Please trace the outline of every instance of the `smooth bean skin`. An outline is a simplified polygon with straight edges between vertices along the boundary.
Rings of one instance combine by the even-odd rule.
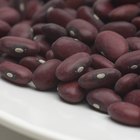
[[[114,89],[116,93],[117,93],[122,97],[123,97],[129,92],[132,90],[134,90],[137,86],[138,79],[138,75],[133,73],[128,73],[130,74],[127,74],[121,77],[116,83]]]
[[[103,69],[99,69],[88,72],[84,74],[79,78],[78,82],[81,87],[88,90],[90,89],[103,88],[110,88],[108,87],[112,88],[115,84],[117,80],[121,77],[121,75],[120,71],[116,70],[118,69],[110,68],[101,68]]]
[[[91,59],[90,55],[84,52],[80,52],[82,53],[78,53],[71,56],[66,59],[57,67],[56,72],[56,76],[59,80],[64,81],[69,81],[74,80],[81,76],[82,74],[86,72],[87,68],[89,67],[91,63]]]
[[[55,41],[59,38],[63,36],[66,36],[67,34],[67,32],[65,28],[59,25],[53,23],[50,23],[46,24],[41,28],[42,32],[47,40],[50,42],[54,42]]]
[[[136,17],[132,20],[132,23],[136,26],[139,31],[140,29],[140,16]]]
[[[131,103],[140,107],[140,89],[136,89],[131,91],[124,97],[124,101],[127,102]]]
[[[130,50],[134,51],[139,50],[140,50],[140,38],[138,37],[130,37],[126,39],[128,43]]]
[[[67,102],[70,103],[74,104],[77,103],[81,103],[79,102],[83,101],[84,97],[85,97],[85,93],[82,88],[78,85],[78,82],[74,81],[75,82],[70,82],[62,83],[58,84],[57,88],[58,94],[61,98],[62,99]]]
[[[46,52],[45,57],[48,61],[49,60],[55,58],[54,54],[52,50],[50,50]]]
[[[135,36],[137,30],[135,26],[132,24],[128,22],[124,21],[115,21],[117,22],[113,21],[115,22],[111,22],[104,25],[100,30],[100,31],[104,31],[108,30],[113,31],[121,35],[125,38]]]
[[[22,23],[19,23],[13,26],[10,31],[8,35],[11,36],[21,37],[29,39],[32,39],[33,37],[33,30],[30,25],[31,24],[24,22],[20,22]]]
[[[94,26],[90,23],[85,20],[81,19],[75,19],[73,20],[67,24],[66,28],[68,32],[71,37],[76,38],[88,44],[92,44],[94,41],[98,32],[95,26]]]
[[[133,19],[134,17],[138,16],[139,12],[140,14],[140,9],[137,5],[129,4],[125,4],[127,5],[123,5],[116,8],[109,13],[109,19],[112,21],[129,21]]]
[[[137,106],[130,103],[122,102],[118,102],[111,104],[108,108],[108,113],[112,119],[120,123],[132,126],[140,126],[140,108]]]
[[[66,0],[66,6],[72,8],[76,9],[80,6],[83,5],[85,0]]]
[[[91,56],[92,60],[92,64],[91,64],[93,68],[97,69],[104,68],[113,68],[115,66],[114,63],[113,63],[109,60],[103,56],[99,54],[92,54]]]
[[[107,109],[110,104],[121,101],[121,99],[113,90],[106,88],[98,88],[100,89],[96,89],[91,91],[87,94],[86,99],[89,105],[99,111],[107,113]]]
[[[89,53],[89,54],[91,53],[90,49],[87,45],[82,42],[78,40],[76,40],[70,37],[62,37],[58,39],[52,44],[51,48],[54,53],[55,57],[59,59],[63,60],[72,55],[76,53],[83,52]]]
[[[64,10],[69,13],[69,14],[75,18],[77,17],[77,11],[76,10],[71,8],[65,7]]]
[[[8,54],[8,55],[16,57],[20,57],[32,55],[37,55],[35,54],[39,53],[40,49],[36,44],[35,42],[29,39],[18,37],[14,37],[7,36],[0,39],[0,50],[4,53]]]
[[[59,8],[54,8],[50,10],[47,12],[47,21],[50,23],[54,23],[59,25],[65,28],[68,23],[74,19],[75,19],[73,16],[64,10]]]
[[[43,34],[42,30],[42,26],[43,27],[47,24],[43,23],[38,23],[32,26],[32,27],[34,35],[34,36],[38,35],[42,35]]]
[[[102,54],[111,61],[113,61],[113,62],[117,60],[119,57],[127,52],[128,52],[129,46],[128,48],[128,44],[124,37],[123,37],[117,33],[110,31],[102,31],[104,32],[100,32],[97,36],[95,41],[95,45],[94,46],[97,50],[99,52]]]
[[[61,62],[60,60],[56,59],[51,59],[53,60],[49,60],[45,63],[41,65],[38,66],[40,67],[36,67],[38,68],[34,71],[32,80],[36,88],[36,89],[44,91],[47,90],[51,89],[55,87],[56,87],[56,86],[58,82],[58,80],[55,75],[56,69]]]
[[[139,73],[140,56],[140,50],[136,51],[134,51],[126,53],[118,58],[115,63],[115,67],[121,71],[121,72],[125,74],[126,73]]]
[[[13,83],[20,85],[26,85],[31,81],[32,77],[32,72],[28,69],[25,67],[14,63],[9,61],[5,61],[0,64],[0,69],[1,77]]]
[[[92,9],[87,6],[82,6],[78,8],[77,14],[77,18],[79,18],[83,19],[87,21],[97,28],[99,30],[104,24],[100,18],[94,13]]]
[[[29,69],[33,72],[40,64],[43,64],[47,61],[43,58],[38,56],[34,57],[36,56],[26,56],[28,57],[23,57],[19,62],[19,64],[23,66],[28,68]]]

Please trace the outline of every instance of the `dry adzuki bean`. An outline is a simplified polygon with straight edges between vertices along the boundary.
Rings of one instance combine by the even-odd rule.
[[[68,103],[74,104],[81,103],[86,103],[95,110],[106,113],[115,121],[123,124],[135,126],[140,126],[140,0],[0,0],[0,74],[2,78],[14,84],[22,86],[29,86],[29,82],[33,82],[35,90],[46,91],[53,90],[57,91],[57,95],[63,100]]]

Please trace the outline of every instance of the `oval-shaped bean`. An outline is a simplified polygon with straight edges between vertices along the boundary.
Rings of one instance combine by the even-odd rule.
[[[34,35],[34,36],[37,35],[42,35],[43,34],[42,31],[42,27],[43,27],[47,24],[43,23],[39,23],[32,26],[32,27]]]
[[[55,58],[54,54],[52,50],[50,50],[46,52],[45,57],[48,61],[49,60]]]
[[[55,57],[59,59],[63,59],[61,60],[65,59],[70,56],[76,53],[80,52],[84,52],[89,53],[91,52],[89,47],[85,44],[78,40],[76,40],[70,37],[62,37],[58,39],[53,43],[51,48],[54,53]]]
[[[121,101],[121,99],[113,90],[106,88],[98,88],[100,89],[96,89],[91,91],[87,94],[86,99],[89,105],[99,111],[107,113],[107,109],[109,105],[116,102]]]
[[[81,19],[75,19],[73,20],[67,24],[66,28],[68,32],[71,37],[76,38],[88,44],[92,44],[94,41],[98,32],[96,28],[90,23],[85,20]]]
[[[69,81],[74,80],[81,76],[84,72],[85,74],[85,72],[90,65],[91,63],[91,59],[90,55],[84,52],[80,52],[82,53],[77,53],[71,56],[66,59],[57,67],[56,71],[56,75],[59,80],[64,81]]]
[[[35,42],[29,39],[18,37],[13,37],[7,36],[0,39],[0,50],[4,53],[8,54],[8,55],[16,57],[20,57],[32,55],[36,55],[40,50],[40,49],[36,44]]]
[[[127,5],[123,5],[116,8],[109,13],[109,17],[111,21],[129,21],[133,19],[134,17],[138,16],[139,12],[140,14],[140,9],[137,5],[129,4],[125,4]]]
[[[20,22],[22,23],[19,23],[13,26],[10,31],[8,35],[11,36],[21,37],[26,38],[32,39],[33,37],[33,29],[31,27],[29,23],[25,22]]]
[[[104,68],[113,68],[115,66],[114,63],[109,60],[103,56],[98,54],[92,54],[91,56],[92,60],[92,64],[91,64],[93,68],[97,69]]]
[[[139,126],[140,124],[140,108],[137,106],[130,103],[122,102],[118,102],[111,104],[108,108],[108,113],[112,119],[120,123],[127,124],[125,125]]]
[[[7,22],[8,24],[13,25],[20,21],[20,15],[14,8],[6,7],[1,7],[0,10],[0,14],[1,12],[0,16],[0,20],[3,20]]]
[[[109,12],[113,10],[114,8],[111,2],[109,1],[111,0],[99,0],[95,1],[95,3],[93,5],[93,9],[98,16],[105,22],[108,21],[108,16]]]
[[[121,77],[116,83],[114,89],[116,92],[117,93],[123,97],[129,92],[137,87],[138,75],[133,73],[128,73],[130,74],[127,74]]]
[[[5,61],[0,64],[0,69],[1,77],[13,83],[21,85],[26,85],[31,81],[32,77],[32,72],[28,69],[25,67],[14,63],[9,61]]]
[[[54,42],[55,41],[59,38],[63,36],[66,36],[67,34],[67,32],[65,28],[59,25],[52,23],[47,23],[49,24],[45,24],[41,29],[42,30],[42,34],[44,34],[45,38],[50,42]]]
[[[51,11],[52,9],[57,7],[58,8],[64,8],[65,6],[65,4],[63,0],[52,0],[48,2],[47,1],[45,5],[40,8],[38,8],[40,9],[36,11],[33,15],[32,20],[33,20],[33,24],[38,23],[43,23],[47,21],[47,18],[46,18],[48,11]]]
[[[57,8],[53,8],[49,10],[48,9],[47,16],[47,21],[50,23],[54,23],[64,27],[66,27],[66,26],[71,20],[75,19],[72,15],[65,11],[65,10]]]
[[[0,37],[6,36],[10,30],[11,28],[11,26],[6,22],[2,20],[0,20]]]
[[[136,89],[131,91],[124,97],[124,101],[127,102],[134,104],[140,107],[140,89]]]
[[[110,31],[102,31],[104,32],[100,32],[97,36],[95,42],[95,48],[102,54],[107,58],[112,61],[116,61],[119,57],[129,51],[127,50],[129,49],[127,41],[122,36],[117,33]]]
[[[102,68],[104,69],[99,69],[91,71],[82,75],[79,79],[78,81],[80,86],[85,89],[89,89],[102,88],[106,88],[110,87],[110,88],[114,86],[117,80],[121,77],[121,73],[116,69],[112,68]]]
[[[132,23],[136,26],[139,31],[140,29],[140,16],[136,17],[132,20]]]
[[[62,83],[58,84],[57,88],[58,94],[61,98],[62,99],[67,102],[69,103],[76,104],[74,103],[78,103],[82,101],[83,101],[84,97],[85,97],[85,93],[82,88],[78,85],[78,82],[74,81],[75,82]]]
[[[34,57],[36,56],[26,56],[28,57],[23,57],[19,62],[19,64],[25,67],[26,67],[32,71],[33,71],[41,64],[43,64],[47,61],[43,58],[38,56]]]
[[[132,24],[128,22],[124,21],[117,21],[115,22],[111,22],[104,25],[100,30],[100,31],[104,31],[108,30],[113,31],[121,35],[126,38],[129,37],[135,36],[137,30],[135,26]]]
[[[140,38],[138,37],[130,37],[128,38],[127,39],[127,40],[130,50],[135,51],[136,50],[140,50]]]
[[[82,6],[78,8],[77,14],[77,18],[79,18],[83,19],[87,21],[97,28],[99,30],[104,24],[100,18],[94,13],[92,9],[87,6]]]
[[[58,80],[55,75],[56,69],[61,62],[60,60],[56,59],[51,59],[53,60],[49,60],[45,63],[41,65],[39,65],[39,67],[34,71],[32,80],[36,88],[36,89],[44,91],[42,90],[48,90],[53,88],[56,87],[56,86],[58,82]]]
[[[139,69],[140,63],[140,50],[136,51],[130,52],[123,54],[125,55],[120,56],[115,63],[115,67],[121,71],[123,73],[139,73],[139,71],[140,67]]]

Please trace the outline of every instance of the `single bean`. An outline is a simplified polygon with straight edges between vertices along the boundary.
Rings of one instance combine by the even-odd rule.
[[[121,73],[116,69],[112,68],[104,68],[100,69],[94,70],[84,74],[80,77],[78,81],[80,86],[85,89],[90,90],[88,89],[104,88],[110,88],[108,87],[112,88],[115,84],[117,80],[121,77]]]
[[[104,31],[108,30],[113,31],[121,35],[126,38],[129,37],[135,36],[137,30],[135,26],[132,24],[128,22],[124,21],[118,21],[114,22],[111,22],[107,24],[104,25],[100,30],[100,31]]]
[[[9,61],[5,61],[0,64],[0,69],[1,77],[13,83],[15,83],[21,85],[26,85],[31,81],[32,77],[32,72],[28,69],[25,67],[14,63]]]
[[[75,19],[73,20],[67,24],[66,28],[70,36],[78,39],[88,44],[92,44],[94,41],[98,32],[96,28],[90,23],[85,20],[81,19]]]
[[[92,60],[92,64],[91,64],[93,68],[97,69],[104,68],[113,68],[115,66],[114,63],[113,63],[109,60],[103,56],[98,54],[92,54],[91,56]]]
[[[37,35],[42,35],[43,34],[42,30],[42,26],[43,27],[47,24],[43,23],[39,23],[32,26],[32,27],[34,35],[34,36]]]
[[[78,82],[74,81],[75,82],[62,83],[58,84],[57,88],[58,94],[61,98],[62,99],[67,102],[69,103],[76,104],[74,103],[78,103],[82,101],[83,101],[84,97],[85,97],[85,93],[83,89],[78,85]]]
[[[138,16],[140,12],[140,8],[136,5],[130,4],[125,4],[127,5],[123,5],[116,8],[109,13],[109,19],[112,21],[131,21],[134,17]]]
[[[77,14],[77,18],[79,18],[83,19],[87,21],[97,28],[99,30],[104,24],[100,18],[94,13],[92,9],[87,6],[82,6],[78,8]]]
[[[114,120],[121,123],[128,125],[136,126],[140,126],[140,108],[137,106],[130,103],[122,102],[118,102],[111,104],[108,108],[108,113],[111,117]]]
[[[36,70],[35,69],[41,64],[43,64],[47,61],[43,58],[38,56],[34,57],[36,56],[26,56],[28,57],[24,57],[20,60],[19,64],[25,67],[26,67],[32,71],[32,72]]]
[[[91,53],[90,48],[85,44],[78,40],[76,40],[70,37],[61,37],[58,39],[53,43],[51,48],[56,58],[61,59],[61,60],[65,59],[70,56],[76,53],[81,52]]]
[[[54,54],[52,50],[50,50],[46,52],[45,57],[47,60],[54,59],[55,58]]]
[[[115,63],[115,67],[121,71],[123,73],[139,73],[140,59],[140,50],[136,51],[134,51],[126,53],[118,58],[116,62]]]
[[[36,89],[44,91],[44,90],[48,90],[53,88],[56,87],[56,86],[58,82],[58,81],[55,75],[56,69],[59,65],[61,62],[60,60],[56,59],[53,59],[49,60],[45,63],[41,65],[38,66],[40,67],[36,67],[38,68],[34,71],[32,80],[36,88]]]
[[[114,88],[115,92],[119,94],[119,95],[123,97],[129,92],[132,90],[134,90],[137,86],[138,79],[138,75],[133,73],[128,73],[130,74],[127,74],[121,77],[116,83]]]
[[[98,88],[100,89],[96,89],[91,91],[87,94],[86,99],[89,105],[94,108],[102,112],[103,112],[107,113],[107,109],[110,104],[121,101],[121,99],[113,90],[106,88]]]
[[[56,71],[56,75],[59,80],[64,81],[69,81],[74,80],[81,76],[84,72],[85,74],[85,72],[90,65],[91,63],[91,59],[90,55],[84,52],[79,52],[81,53],[77,53],[71,56],[66,59],[57,67]]]
[[[104,32],[100,32],[97,36],[95,42],[95,48],[102,54],[107,58],[112,61],[116,61],[119,57],[127,52],[128,52],[128,44],[126,40],[122,36],[117,33],[110,31],[102,31]]]
[[[0,50],[4,53],[8,54],[8,55],[16,57],[20,57],[32,55],[36,55],[40,50],[40,49],[36,44],[34,41],[24,38],[18,37],[13,37],[7,36],[0,39]]]

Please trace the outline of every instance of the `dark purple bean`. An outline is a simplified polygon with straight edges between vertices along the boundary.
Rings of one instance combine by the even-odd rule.
[[[140,38],[138,37],[129,37],[131,38],[127,38],[127,41],[129,45],[130,50],[135,51],[136,50],[140,50]]]
[[[52,9],[57,7],[58,8],[64,8],[65,6],[65,4],[63,0],[52,0],[48,2],[38,10],[37,10],[33,16],[33,20],[32,18],[34,24],[37,23],[41,23],[42,21],[42,23],[47,21],[47,16],[48,12],[52,10]]]
[[[67,32],[65,28],[59,25],[52,23],[47,23],[49,24],[44,24],[46,25],[42,26],[41,31],[42,29],[42,34],[44,34],[45,38],[50,42],[54,42],[55,41],[59,38],[63,36],[66,36],[67,34]]]
[[[127,102],[131,103],[140,107],[140,89],[135,89],[137,90],[133,90],[128,93],[124,98],[124,101]]]
[[[72,20],[72,21],[68,23],[66,28],[68,32],[71,37],[76,38],[88,44],[92,44],[94,41],[98,32],[96,28],[90,23],[85,20],[81,19],[76,19]]]
[[[30,23],[24,22],[20,22],[22,23],[19,23],[13,26],[10,31],[8,35],[10,36],[14,36],[26,38],[32,39],[33,37],[33,30],[29,24]]]
[[[138,75],[133,73],[128,73],[130,74],[127,74],[121,77],[116,83],[114,88],[116,92],[117,93],[123,97],[129,92],[137,87]]]
[[[80,6],[83,5],[85,0],[66,0],[66,6],[72,8],[76,9]]]
[[[98,110],[102,112],[103,112],[107,113],[107,109],[109,105],[116,102],[121,101],[121,99],[113,90],[106,88],[98,88],[100,89],[96,89],[89,92],[86,98],[87,101],[89,105]]]
[[[134,4],[140,1],[138,0],[111,0],[112,3],[116,5],[131,4]]]
[[[140,37],[140,30],[136,33],[136,37]]]
[[[14,8],[6,7],[1,7],[0,10],[0,14],[1,12],[0,16],[0,20],[3,20],[7,22],[8,24],[13,25],[20,21],[20,15]]]
[[[66,27],[67,24],[74,19],[75,19],[72,15],[65,11],[65,10],[57,8],[54,8],[50,9],[47,13],[47,21],[50,23],[54,23],[64,27]]]
[[[92,64],[91,64],[93,68],[97,69],[102,68],[113,68],[114,67],[114,63],[113,63],[109,60],[103,56],[98,54],[94,54],[92,55],[91,56],[92,60]]]
[[[91,63],[91,59],[90,55],[84,52],[80,52],[82,53],[77,53],[71,56],[66,59],[57,67],[56,71],[56,75],[59,80],[64,81],[69,81],[74,80],[81,76],[82,74],[86,72],[87,68],[89,67]]]
[[[128,22],[124,21],[118,21],[114,22],[111,22],[107,24],[104,25],[100,30],[100,31],[104,31],[108,30],[113,31],[121,35],[126,38],[129,37],[135,36],[137,30],[135,26],[132,24]]]
[[[77,17],[77,11],[74,9],[66,7],[67,8],[64,8],[65,11],[75,18]]]
[[[132,22],[137,28],[138,29],[140,30],[140,16],[136,17],[132,20]]]
[[[137,106],[130,103],[122,102],[118,102],[111,104],[108,108],[108,113],[111,117],[114,120],[120,123],[122,123],[128,125],[136,126],[140,126],[140,108]]]
[[[137,81],[137,88],[140,89],[140,76],[138,76]]]
[[[0,20],[0,37],[6,36],[10,30],[11,28],[11,26],[6,22],[2,20]]]
[[[36,56],[28,56],[23,58],[22,58],[19,63],[21,65],[25,67],[26,67],[32,71],[33,71],[41,64],[43,64],[47,61],[43,58],[38,56],[34,57]]]
[[[62,83],[58,84],[57,88],[58,94],[63,100],[69,103],[72,103],[73,104],[81,102],[84,98],[85,97],[85,93],[82,88],[78,85],[78,82],[73,81],[75,82]]]
[[[79,7],[79,8],[77,12],[77,18],[79,18],[83,19],[87,21],[97,28],[99,30],[104,24],[98,16],[94,13],[92,9],[87,6],[83,6]]]
[[[97,0],[93,5],[93,9],[94,11],[97,15],[98,16],[104,21],[106,21],[104,22],[108,21],[108,16],[109,12],[113,10],[114,7],[113,6],[111,2],[109,1],[111,0]]]
[[[106,88],[110,87],[110,88],[114,86],[117,80],[121,77],[121,73],[116,69],[112,68],[102,68],[104,69],[99,69],[91,71],[87,73],[86,73],[80,77],[78,81],[80,86],[85,89],[89,89],[102,88]]]
[[[38,46],[37,47],[36,43],[31,40],[25,38],[17,37],[13,37],[7,36],[0,39],[0,50],[4,53],[8,54],[8,55],[16,57],[20,57],[32,55],[35,55],[40,52],[38,51],[40,50]]]
[[[70,56],[76,53],[81,52],[91,53],[90,48],[85,44],[78,40],[76,40],[70,37],[62,37],[58,39],[53,43],[51,48],[54,53],[55,57],[59,59],[63,59],[61,60],[65,59]]]
[[[126,40],[122,36],[117,33],[110,31],[102,31],[104,32],[100,32],[97,36],[95,42],[95,48],[102,54],[107,58],[112,61],[116,61],[119,57],[127,52],[128,52],[128,44]]]
[[[43,23],[39,23],[37,24],[36,24],[32,27],[34,35],[39,35],[43,34],[42,31],[42,27],[43,27],[47,24]]]
[[[116,8],[109,13],[109,17],[111,21],[131,21],[134,17],[138,16],[140,12],[140,8],[138,6],[131,4],[125,4],[127,5],[123,5]]]
[[[115,67],[121,71],[123,73],[139,73],[140,67],[139,69],[140,63],[140,50],[136,51],[130,52],[123,54],[125,55],[120,56],[115,63]]]
[[[32,80],[36,88],[36,89],[41,90],[48,90],[53,88],[57,86],[55,85],[57,85],[58,81],[55,75],[56,69],[61,62],[62,61],[60,61],[57,59],[51,59],[53,60],[49,60],[45,63],[41,65],[39,65],[39,67],[34,71]]]
[[[21,85],[26,85],[31,81],[32,77],[32,72],[30,70],[23,66],[21,66],[12,62],[8,61],[4,61],[4,62],[0,64],[0,69],[1,77],[13,83],[15,83]]]
[[[52,50],[48,50],[50,51],[47,51],[45,57],[47,60],[54,59],[55,58],[54,54]]]

